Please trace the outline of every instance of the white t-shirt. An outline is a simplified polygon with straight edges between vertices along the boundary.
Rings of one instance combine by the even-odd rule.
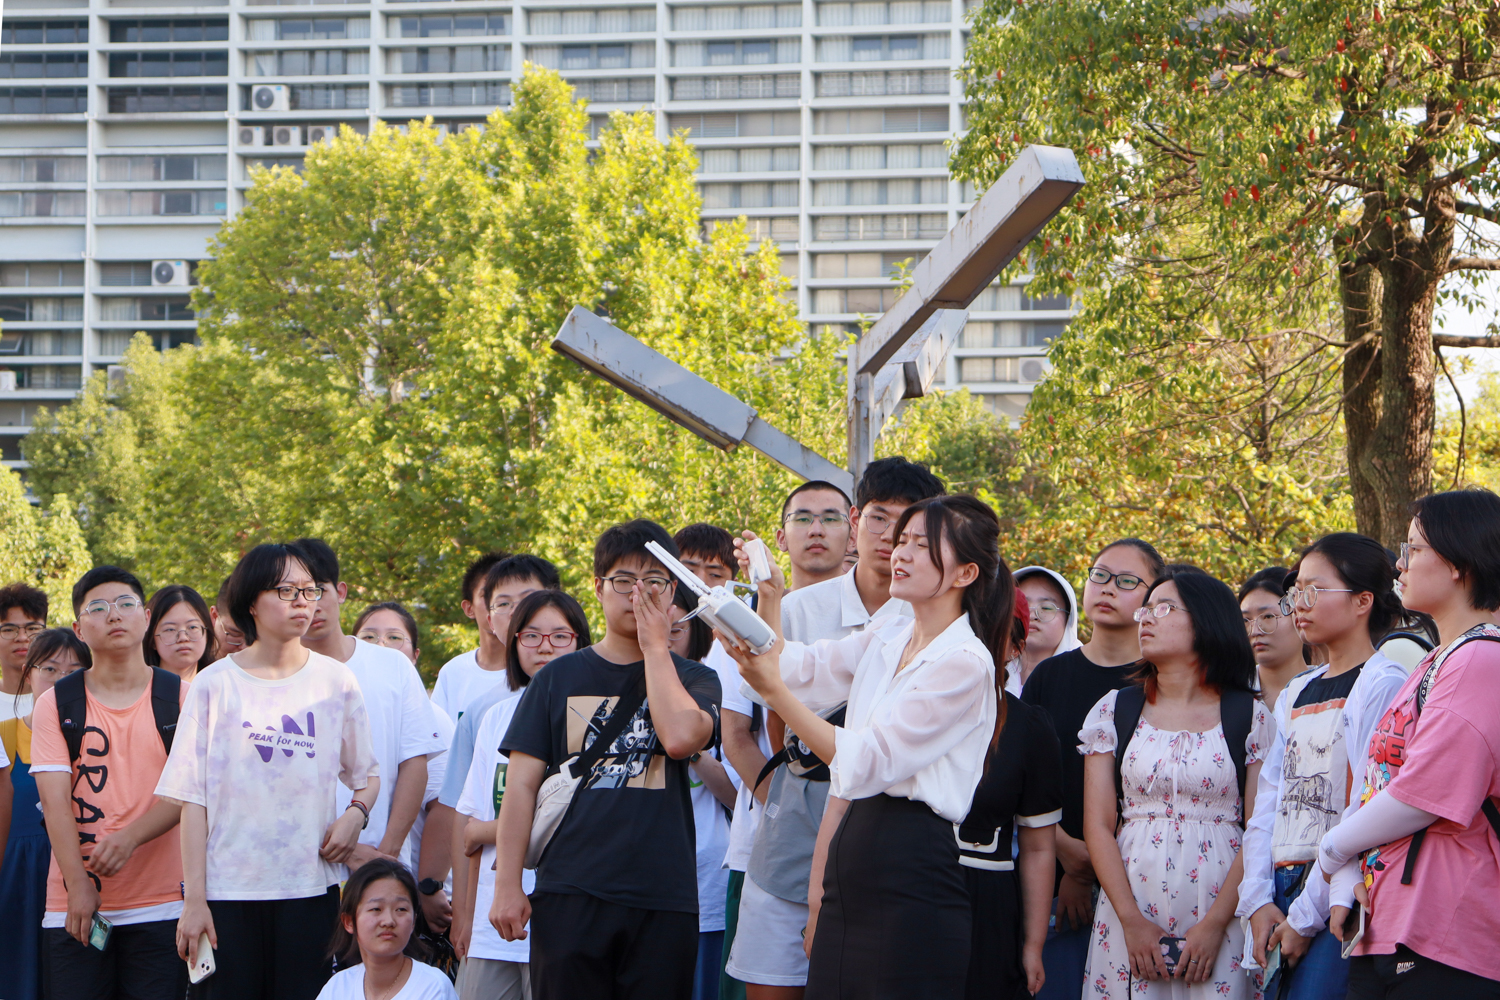
[[[754,836],[762,811],[759,807],[751,809],[752,792],[726,757],[724,763],[737,792],[736,802],[729,830],[728,845],[723,864],[729,870],[743,872],[747,870],[754,840]],[[755,706],[743,693],[736,663],[716,641],[704,662],[719,674],[723,693],[720,710],[731,711],[753,718]],[[769,760],[772,752],[763,714],[761,727],[757,737],[760,748]]]
[[[363,698],[353,672],[334,659],[309,650],[306,665],[291,677],[272,681],[250,675],[227,656],[198,673],[183,704],[171,752],[155,791],[159,796],[204,806],[208,812],[207,899],[296,899],[320,895],[344,878],[344,866],[326,863],[318,854],[327,827],[339,816],[337,785],[360,790],[379,772]]]
[[[512,690],[506,669],[486,670],[477,663],[477,649],[468,651],[452,658],[440,669],[431,697],[433,702],[442,708],[456,724],[467,706],[496,685],[503,685],[506,691]]]
[[[724,930],[728,871],[723,864],[729,846],[730,824],[724,807],[694,770],[689,768],[690,795],[695,825],[700,934]],[[714,668],[719,675],[722,690],[729,690],[731,685],[738,686],[739,678],[737,670],[726,670],[719,664],[711,662],[706,664]],[[738,779],[726,758],[721,760],[733,783]],[[720,651],[716,640],[712,651]],[[711,661],[715,658],[711,655],[704,659]]]
[[[457,1000],[457,993],[453,985],[440,970],[413,960],[410,974],[405,985],[388,1000]],[[330,978],[318,995],[316,1000],[365,1000],[364,980],[366,968],[362,963],[339,972]]]
[[[456,808],[459,814],[484,821],[497,819],[499,801],[503,796],[507,755],[501,753],[499,747],[521,700],[519,694],[503,700],[488,710],[478,729],[472,761],[462,795]],[[474,918],[468,955],[478,958],[524,963],[529,962],[529,922],[528,939],[505,941],[489,921],[489,913],[493,903],[496,880],[496,847],[488,843],[482,850],[475,896]],[[522,870],[522,888],[528,895],[534,890],[535,874],[533,870]],[[455,859],[455,863],[469,863],[467,858]]]
[[[422,839],[429,808],[437,800],[444,781],[451,754],[446,751],[428,757],[428,780],[418,814],[408,838],[402,860],[413,873],[418,872]],[[440,739],[446,747],[450,746],[455,732],[455,725],[443,710],[429,702]],[[451,895],[451,870],[445,886]]]
[[[370,813],[369,822],[359,837],[362,844],[378,847],[386,832],[392,798],[400,764],[415,757],[443,753],[447,748],[425,688],[415,667],[405,655],[393,649],[356,639],[354,653],[344,665],[353,673],[360,687],[369,721],[371,739],[382,780],[378,798]],[[339,813],[348,808],[354,792],[340,785],[337,803]]]
[[[34,694],[28,693],[17,695],[0,692],[0,722],[13,718],[24,718],[32,713],[34,704]]]

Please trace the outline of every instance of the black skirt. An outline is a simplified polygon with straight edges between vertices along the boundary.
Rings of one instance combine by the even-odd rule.
[[[810,963],[805,1000],[963,1000],[970,956],[971,904],[952,824],[936,815],[926,803],[882,795],[853,801],[830,843],[823,884],[823,898]]]
[[[1022,959],[1023,919],[1018,875],[1016,871],[983,870],[965,867],[964,872],[972,908],[972,943],[966,994],[967,1000],[1011,1000],[1028,997]]]

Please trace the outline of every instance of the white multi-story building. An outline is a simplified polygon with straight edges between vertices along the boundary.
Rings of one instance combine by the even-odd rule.
[[[510,86],[526,62],[558,69],[590,103],[595,129],[609,110],[653,109],[661,137],[684,130],[698,147],[706,228],[744,214],[755,237],[776,241],[809,328],[850,327],[890,306],[899,262],[919,258],[965,211],[973,192],[948,177],[946,147],[962,123],[961,87],[955,76],[965,46],[964,0],[804,0],[788,3],[614,0],[478,0],[315,2],[261,0],[7,0],[0,35],[0,450],[13,467],[37,405],[57,406],[73,396],[88,373],[117,362],[134,331],[145,330],[166,350],[196,336],[187,294],[208,236],[242,203],[251,164],[298,163],[307,146],[347,123],[365,132],[376,119],[397,122],[428,116],[452,128],[475,122],[510,100]],[[946,368],[945,386],[967,385],[1001,416],[1017,417],[1045,368],[1044,345],[1068,322],[1067,302],[1028,298],[1020,286],[990,288],[974,305],[970,324]]]

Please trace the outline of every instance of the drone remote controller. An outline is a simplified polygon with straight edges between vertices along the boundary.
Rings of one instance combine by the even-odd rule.
[[[687,617],[700,617],[714,629],[758,655],[770,651],[776,643],[776,635],[769,625],[741,600],[735,597],[730,589],[722,586],[709,588],[685,566],[654,541],[647,541],[647,550],[698,597],[698,608]]]

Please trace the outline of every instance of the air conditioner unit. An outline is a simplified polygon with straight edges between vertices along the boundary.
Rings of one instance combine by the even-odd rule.
[[[312,125],[307,127],[307,142],[309,146],[321,143],[331,143],[338,135],[338,125]]]
[[[1021,366],[1021,382],[1026,383],[1034,383],[1042,381],[1048,370],[1047,364],[1042,359],[1026,359]]]
[[[272,132],[271,145],[281,147],[299,147],[303,145],[302,130],[301,125],[279,125],[273,127]]]
[[[128,370],[125,365],[113,364],[106,367],[108,389],[113,392],[123,391],[126,385]]]
[[[245,147],[252,146],[256,147],[265,145],[265,127],[258,125],[253,126],[243,125],[238,128],[238,145]]]
[[[251,93],[251,110],[258,111],[290,111],[290,93],[288,87],[284,85],[263,84],[253,86]]]
[[[189,286],[189,267],[186,261],[179,260],[158,260],[152,262],[151,271],[152,286]]]

